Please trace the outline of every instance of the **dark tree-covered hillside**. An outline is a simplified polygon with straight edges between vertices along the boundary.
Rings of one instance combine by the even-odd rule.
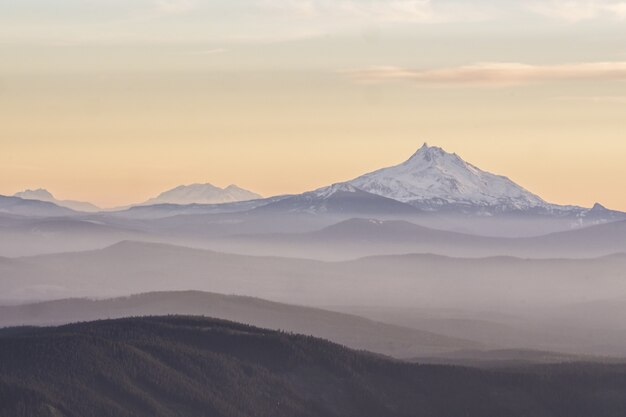
[[[319,417],[410,417],[623,417],[626,413],[626,366],[583,364],[533,367],[495,371],[438,366],[423,366],[394,361],[363,352],[358,352],[315,338],[264,330],[235,323],[195,317],[149,317],[90,322],[51,328],[15,328],[0,331],[0,417],[46,416],[55,417],[198,417],[202,416],[231,417],[251,416],[284,417],[304,416]]]

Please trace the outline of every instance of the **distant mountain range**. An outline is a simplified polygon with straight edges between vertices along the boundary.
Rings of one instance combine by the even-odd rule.
[[[181,185],[135,206],[163,206],[148,215],[152,217],[185,214],[205,214],[230,211],[208,206],[230,204],[232,209],[241,212],[247,210],[265,214],[296,213],[321,215],[398,217],[431,213],[485,216],[526,214],[534,216],[567,219],[572,225],[595,224],[626,218],[626,213],[609,210],[598,204],[591,208],[551,204],[505,177],[487,172],[440,148],[424,144],[407,160],[401,164],[365,174],[352,180],[296,195],[279,196],[265,199],[258,194],[233,185],[223,188],[208,184]],[[78,211],[98,211],[97,207],[89,203],[57,200],[48,191],[40,189],[21,192],[16,197],[49,202]],[[248,205],[231,206],[241,202],[253,202]],[[127,213],[136,217],[140,212]],[[197,205],[191,209],[187,205]]]
[[[233,203],[262,199],[262,196],[234,185],[230,185],[224,189],[208,184],[201,184],[182,185],[162,193],[157,196],[146,201],[129,207],[136,207],[167,204],[172,205],[213,205]],[[57,206],[70,209],[77,212],[99,212],[103,209],[91,203],[71,200],[60,200],[47,190],[41,188],[32,190],[28,189],[14,194],[14,198],[18,199],[51,203]],[[70,212],[47,210],[25,210],[21,213],[17,211],[13,214],[21,214],[29,215],[34,212],[47,216],[70,214]],[[7,212],[8,202],[0,203],[0,213]],[[107,210],[109,211],[123,210],[127,208]],[[14,200],[15,205],[19,202]]]
[[[573,226],[589,225],[622,219],[626,219],[626,213],[609,210],[598,203],[592,208],[551,204],[505,177],[484,171],[466,162],[458,155],[449,153],[442,149],[424,144],[407,160],[401,164],[369,173],[349,181],[335,184],[300,194],[258,200],[251,211],[258,213],[324,215],[349,217],[368,216],[387,218],[404,218],[417,215],[431,214],[480,216],[480,217],[525,215],[564,219]],[[180,186],[174,194],[197,193]],[[152,199],[147,204],[166,201]],[[177,205],[186,200],[178,198]]]

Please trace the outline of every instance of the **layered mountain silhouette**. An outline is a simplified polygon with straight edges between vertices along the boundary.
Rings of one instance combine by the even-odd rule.
[[[506,177],[487,172],[465,161],[456,154],[447,152],[441,148],[424,144],[406,161],[398,165],[377,170],[358,177],[352,180],[296,195],[280,196],[264,199],[260,195],[233,185],[223,188],[208,184],[195,184],[178,186],[136,206],[159,206],[155,211],[128,211],[126,207],[123,213],[136,217],[143,213],[149,216],[172,216],[188,214],[205,214],[252,210],[268,213],[300,213],[320,215],[374,215],[390,217],[432,213],[490,216],[507,214],[539,216],[566,220],[575,225],[586,225],[617,220],[626,219],[626,213],[609,210],[598,203],[592,208],[551,204]],[[57,200],[45,190],[28,190],[18,195],[26,198],[50,202],[81,211],[94,211],[98,208],[88,203]],[[235,205],[241,202],[252,202],[247,206]],[[209,207],[224,204],[223,208]]]
[[[0,327],[56,325],[80,321],[137,316],[149,316],[173,314],[181,315],[198,315],[234,321],[261,327],[310,335],[333,341],[354,349],[364,350],[403,359],[447,353],[463,350],[481,348],[480,343],[469,340],[439,335],[435,333],[373,321],[356,316],[315,308],[272,302],[256,298],[195,291],[180,291],[176,292],[158,292],[108,299],[66,299],[10,306],[0,306]]]
[[[555,324],[550,331],[522,341],[524,346],[508,344],[501,336],[491,348],[530,348],[578,354],[626,355],[626,333],[609,326],[604,329],[594,325],[595,333],[567,317],[568,306],[595,300],[607,300],[623,293],[623,272],[626,268],[626,255],[617,255],[594,259],[526,259],[507,257],[466,259],[427,255],[379,256],[344,262],[322,262],[313,260],[234,255],[153,243],[123,242],[102,250],[11,259],[0,258],[0,295],[4,300],[16,302],[74,297],[111,297],[150,291],[185,291],[190,289],[226,294],[247,295],[284,303],[314,306],[327,309],[331,306],[377,306],[388,308],[456,309],[476,312],[485,311],[516,316],[538,314],[531,320],[507,320],[507,327],[514,329],[522,323],[529,327],[533,321],[543,328],[549,322]],[[445,333],[449,337],[472,340],[467,333]],[[423,329],[438,334],[437,326]]]

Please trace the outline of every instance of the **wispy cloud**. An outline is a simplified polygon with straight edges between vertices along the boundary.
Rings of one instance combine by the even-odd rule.
[[[424,84],[447,85],[485,85],[502,86],[538,82],[568,80],[626,80],[626,62],[593,62],[556,65],[531,65],[519,63],[485,63],[456,67],[424,70],[395,67],[379,67],[346,72],[354,81],[365,82],[406,81]]]
[[[544,0],[528,2],[527,8],[533,12],[545,16],[572,22],[576,22],[606,17],[610,17],[622,20],[626,18],[626,1],[620,0]]]
[[[360,0],[258,0],[258,5],[262,8],[269,10],[289,13],[296,17],[316,19],[325,19],[347,21],[351,20],[387,22],[437,23],[455,21],[472,21],[488,19],[491,14],[488,10],[475,4],[470,7],[464,2],[446,2],[427,0],[370,0],[366,1]]]

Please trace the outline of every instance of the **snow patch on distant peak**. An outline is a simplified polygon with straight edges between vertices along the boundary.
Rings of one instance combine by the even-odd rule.
[[[232,184],[223,189],[212,184],[208,183],[203,184],[198,183],[187,185],[181,185],[167,191],[161,193],[156,197],[149,200],[140,205],[171,204],[177,204],[181,205],[194,204],[217,204],[239,202],[253,200],[262,198],[260,195],[244,189]]]

